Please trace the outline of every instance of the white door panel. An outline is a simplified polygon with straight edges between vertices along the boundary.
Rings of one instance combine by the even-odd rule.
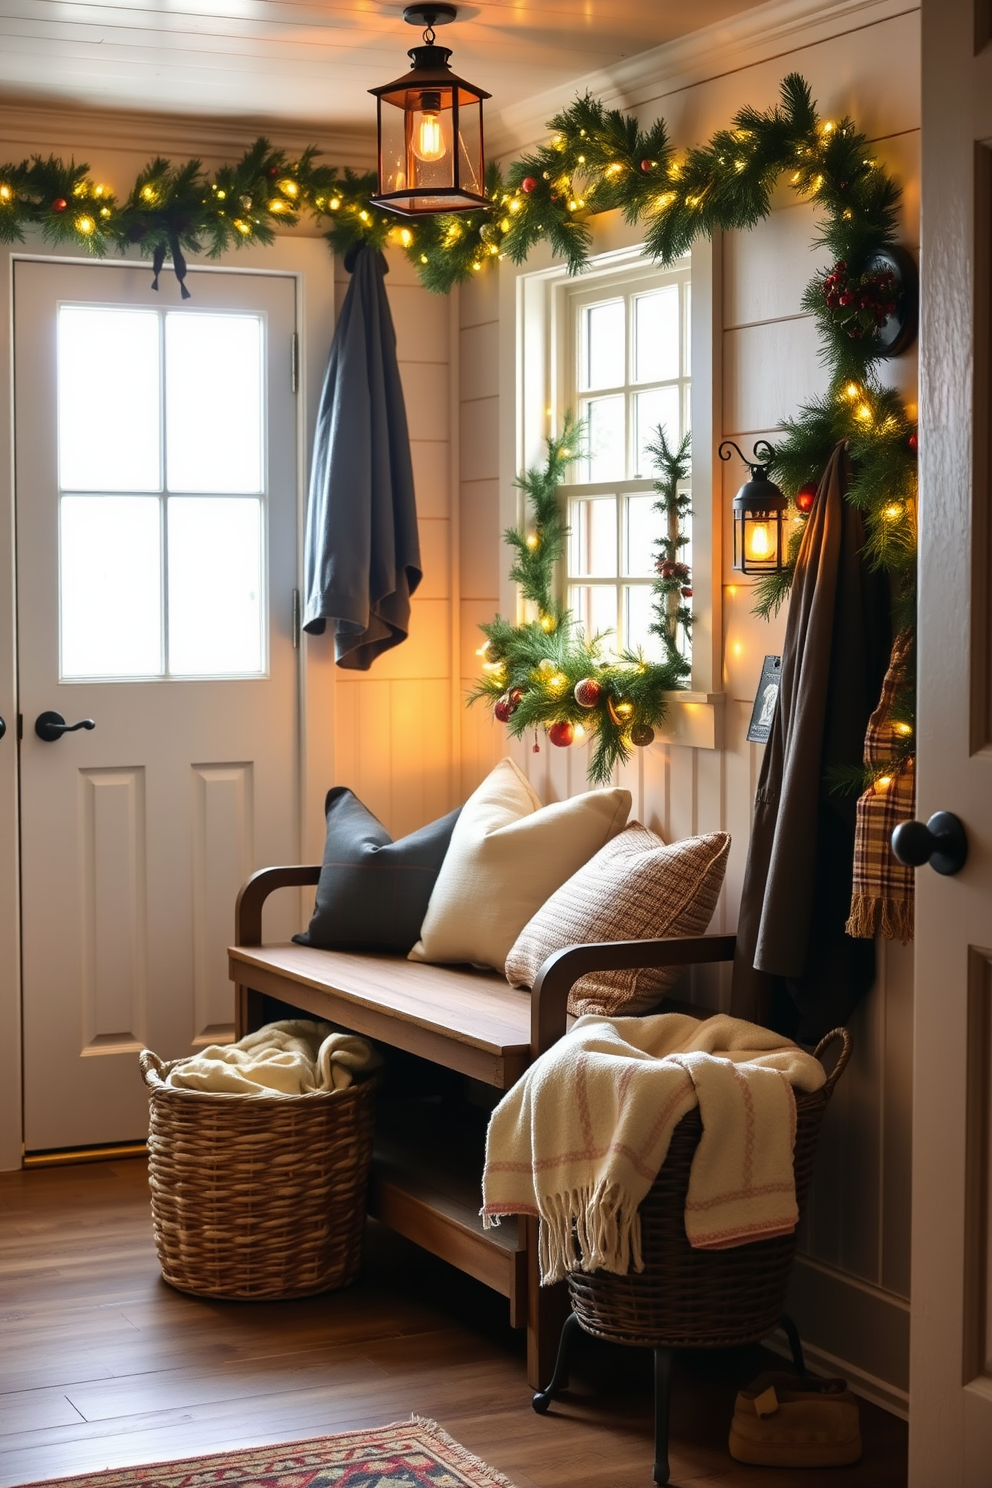
[[[911,1352],[909,1483],[914,1488],[988,1488],[992,1481],[992,849],[992,525],[992,438],[990,434],[992,375],[992,53],[989,9],[984,0],[923,0],[920,471],[919,816],[950,810],[963,821],[969,840],[968,862],[958,876],[942,877],[926,866],[917,872]]]
[[[15,315],[17,528],[24,952],[25,1148],[35,1151],[140,1139],[146,1132],[147,1100],[137,1069],[137,1052],[146,1045],[170,1059],[232,1034],[233,1009],[225,959],[237,889],[253,868],[298,857],[298,675],[292,632],[292,598],[297,572],[297,443],[295,401],[290,379],[296,284],[290,276],[190,272],[193,299],[186,306],[151,291],[148,267],[71,265],[31,261],[15,265]],[[58,307],[68,305],[133,305],[165,314],[246,313],[260,317],[266,416],[262,464],[262,592],[269,600],[261,675],[218,678],[60,681],[59,490],[56,381]],[[210,531],[187,551],[194,574],[185,592],[206,643],[223,634],[224,623],[245,626],[245,610],[211,612],[212,591],[202,559],[224,563],[224,545]],[[88,533],[68,520],[64,563],[82,568],[81,617],[107,601],[78,560]],[[35,719],[51,709],[71,723],[92,717],[97,727],[45,743],[35,735]],[[125,628],[149,608],[146,584],[138,583],[115,623]],[[222,450],[238,413],[234,408],[209,431]],[[88,489],[100,479],[101,460],[62,461],[83,470]],[[293,905],[276,906],[272,932],[288,936]],[[208,491],[218,491],[218,462],[215,458],[203,481]],[[231,468],[245,470],[242,450],[232,448]],[[210,395],[210,376],[199,379],[203,399]],[[160,579],[168,591],[167,558]],[[120,527],[110,507],[109,530]],[[160,526],[168,525],[166,497]]]

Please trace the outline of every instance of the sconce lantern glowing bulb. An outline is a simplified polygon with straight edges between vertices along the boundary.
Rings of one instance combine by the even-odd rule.
[[[486,196],[482,104],[490,94],[457,76],[449,68],[450,49],[435,45],[434,26],[455,21],[458,9],[451,4],[427,3],[406,6],[403,15],[408,24],[424,26],[424,45],[408,50],[413,69],[390,84],[369,90],[377,99],[378,123],[378,190],[371,203],[402,216],[412,217],[493,208],[493,202]]]
[[[768,441],[758,440],[753,448],[753,459],[749,461],[733,441],[724,441],[719,448],[720,459],[727,461],[733,450],[749,469],[750,478],[739,490],[733,502],[734,520],[734,568],[746,574],[763,574],[780,571],[784,567],[785,551],[783,520],[789,503],[777,485],[768,478],[766,466],[776,453]]]

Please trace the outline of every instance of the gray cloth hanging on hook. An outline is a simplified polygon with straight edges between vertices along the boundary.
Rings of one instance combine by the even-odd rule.
[[[383,280],[388,268],[382,253],[359,245],[344,261],[352,276],[334,334],[319,407],[310,480],[305,542],[304,630],[312,634],[323,633],[329,621],[335,630],[335,662],[345,669],[367,670],[378,655],[405,640],[409,631],[411,597],[422,577],[412,466],[405,408],[396,356],[395,334]]]

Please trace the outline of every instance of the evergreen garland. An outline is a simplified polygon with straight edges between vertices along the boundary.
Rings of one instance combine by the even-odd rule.
[[[658,427],[656,441],[645,446],[660,473],[653,485],[658,498],[652,508],[663,520],[663,531],[655,541],[657,578],[652,586],[653,618],[648,630],[661,638],[666,661],[681,680],[691,675],[691,663],[688,656],[692,627],[692,609],[684,602],[692,597],[690,567],[682,561],[682,551],[689,542],[686,525],[691,512],[691,497],[683,487],[691,472],[691,434],[687,433],[675,450],[670,447],[663,427]],[[680,647],[680,636],[684,637],[685,645]]]
[[[746,106],[706,144],[676,155],[662,119],[643,130],[633,118],[586,95],[550,120],[550,141],[505,169],[489,165],[485,184],[493,209],[403,222],[371,205],[376,176],[320,164],[312,146],[295,160],[260,137],[237,162],[208,175],[196,159],[178,167],[159,157],[146,167],[123,202],[88,175],[88,166],[40,156],[0,167],[0,241],[22,241],[27,227],[39,227],[48,242],[100,255],[136,244],[158,272],[170,256],[184,295],[185,252],[219,254],[247,242],[269,242],[282,224],[293,225],[303,211],[326,227],[330,247],[339,254],[360,243],[402,246],[428,289],[442,294],[505,256],[522,263],[538,241],[547,241],[573,274],[583,269],[592,247],[588,216],[612,208],[643,227],[647,256],[669,265],[714,230],[749,229],[770,212],[773,185],[781,178],[823,214],[814,245],[830,260],[811,278],[801,305],[816,318],[828,390],[785,422],[768,470],[798,505],[788,567],[755,585],[757,613],[772,615],[789,592],[803,521],[833,447],[846,439],[855,475],[847,498],[864,511],[869,561],[892,575],[896,629],[913,623],[915,577],[916,429],[897,393],[882,386],[876,369],[883,353],[877,328],[892,307],[893,284],[873,255],[895,244],[900,190],[851,119],[821,121],[804,78],[792,73],[782,81],[779,104],[763,112]],[[593,765],[601,773],[622,757],[628,735],[606,712]],[[534,602],[551,629],[538,628],[546,646],[573,632],[548,587]],[[677,575],[672,570],[657,621],[663,644],[673,631]],[[640,682],[626,689],[642,715],[660,718],[663,702],[647,698]],[[532,697],[512,714],[521,733],[538,702]],[[514,575],[527,591],[527,557],[517,545]],[[533,527],[546,545],[559,541],[547,516]],[[653,677],[658,669],[625,659],[631,678]],[[680,675],[670,650],[665,650],[673,686]],[[912,730],[911,686],[902,721]],[[507,643],[499,621],[491,645]],[[610,697],[622,686],[611,673]]]
[[[618,764],[629,761],[634,747],[650,744],[666,713],[668,692],[680,686],[689,668],[676,643],[674,628],[665,631],[666,660],[650,663],[639,651],[625,650],[615,659],[604,659],[604,636],[587,637],[554,595],[554,574],[568,535],[557,493],[569,465],[579,458],[584,430],[571,414],[566,414],[559,437],[547,439],[545,465],[527,470],[515,483],[526,493],[530,518],[524,526],[508,529],[503,537],[515,554],[510,576],[537,615],[518,626],[499,616],[481,628],[487,639],[481,650],[482,674],[468,701],[487,700],[515,738],[534,730],[544,729],[551,743],[564,748],[586,735],[596,735],[587,773],[594,785],[607,783]],[[688,440],[683,440],[677,452],[665,455],[656,506],[681,524],[688,513],[687,496],[674,490],[688,468]],[[660,540],[659,553],[678,553],[686,538],[670,531]],[[653,588],[668,620],[669,580],[660,578]],[[661,428],[653,452],[668,448]],[[692,619],[680,602],[678,625]]]

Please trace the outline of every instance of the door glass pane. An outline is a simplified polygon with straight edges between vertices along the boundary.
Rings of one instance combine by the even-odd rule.
[[[583,389],[610,388],[624,385],[626,381],[625,340],[625,304],[620,299],[602,304],[584,307],[581,313],[581,330],[580,385]]]
[[[626,550],[625,573],[632,576],[654,574],[656,554],[653,546],[656,539],[662,535],[662,518],[653,509],[657,496],[645,494],[628,497],[626,504]]]
[[[625,478],[626,473],[625,440],[625,398],[621,395],[589,400],[583,406],[582,413],[587,422],[587,457],[584,462],[586,481],[605,481]]]
[[[160,503],[156,496],[88,496],[66,495],[60,500],[60,613],[62,678],[136,677],[162,674],[161,618]]]
[[[609,632],[615,636],[617,625],[617,591],[614,585],[574,585],[569,588],[568,606],[588,637]],[[607,647],[608,651],[614,651],[615,647]]]
[[[635,398],[635,449],[637,454],[635,474],[646,478],[655,474],[655,464],[646,447],[656,441],[658,425],[663,425],[670,447],[677,447],[680,439],[680,389],[675,385],[638,393]]]
[[[167,482],[169,491],[255,493],[262,491],[262,324],[258,316],[176,312],[166,315],[166,426]]]
[[[614,576],[617,571],[617,544],[616,499],[612,497],[574,499],[569,505],[570,542],[571,546],[569,569],[576,576]]]
[[[679,300],[679,286],[672,285],[653,292],[637,296],[634,301],[635,351],[635,381],[641,382],[670,380],[679,377],[680,345]]]
[[[72,491],[157,491],[161,488],[159,318],[156,312],[81,305],[62,305],[58,315],[57,442],[60,489]]]
[[[259,674],[262,670],[262,592],[261,503],[258,499],[203,497],[171,498],[168,505],[169,613],[169,670],[173,675],[190,676]]]

